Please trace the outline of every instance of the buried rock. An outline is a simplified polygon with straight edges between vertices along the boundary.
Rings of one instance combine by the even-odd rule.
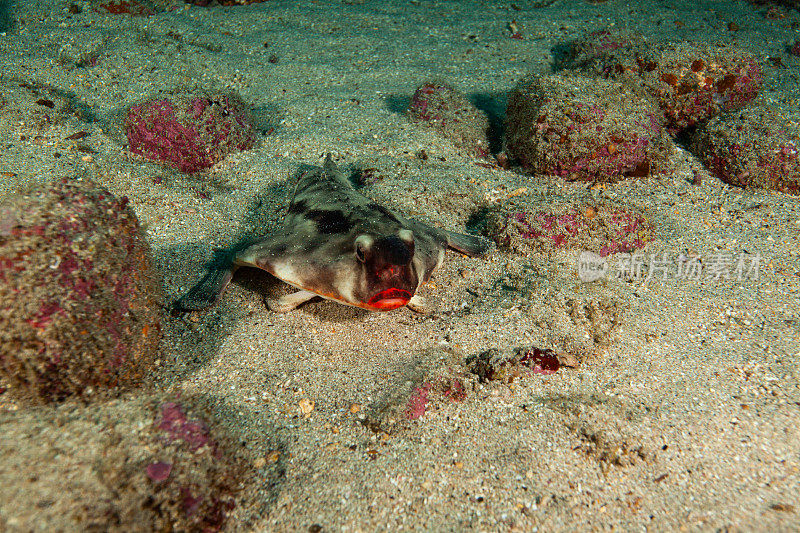
[[[632,252],[645,246],[654,236],[654,229],[642,210],[630,205],[590,200],[580,204],[569,204],[536,208],[530,201],[510,201],[488,213],[488,231],[490,236],[501,248],[519,253],[551,253],[560,249],[580,248],[594,252],[603,257],[622,252]]]
[[[518,348],[510,356],[501,354],[500,350],[492,349],[470,357],[466,361],[469,370],[478,377],[480,381],[501,381],[505,383],[512,383],[526,374],[537,374],[548,375],[557,372],[562,366],[557,355],[551,350],[532,347]]]
[[[70,530],[124,532],[175,531],[220,532],[239,503],[241,487],[250,479],[241,446],[217,425],[199,401],[166,395],[142,396],[84,406],[70,401],[54,409],[38,408],[0,413],[0,453],[7,468],[0,469],[0,500],[4,505],[0,521],[21,531],[61,531]]]
[[[130,152],[145,159],[174,167],[183,172],[196,173],[214,165],[230,154],[248,149],[254,145],[256,137],[254,124],[248,108],[238,95],[231,93],[220,94],[179,92],[169,98],[158,98],[134,105],[128,111],[124,125]]]
[[[429,82],[417,88],[411,100],[407,113],[412,122],[425,125],[451,141],[457,149],[469,156],[484,158],[489,157],[489,143],[487,137],[489,121],[485,113],[477,108],[466,96],[449,85]]]
[[[441,404],[466,400],[474,385],[474,378],[465,371],[462,364],[463,358],[451,351],[437,349],[425,350],[421,355],[396,371],[396,378],[387,388],[386,392],[369,406],[362,423],[374,432],[392,432],[405,427],[410,423],[417,421]]]

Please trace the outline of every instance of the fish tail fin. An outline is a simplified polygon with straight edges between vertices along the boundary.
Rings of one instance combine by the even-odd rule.
[[[445,231],[447,238],[447,242],[448,246],[466,255],[474,257],[483,255],[489,250],[490,246],[489,241],[481,237],[453,232],[449,231]]]

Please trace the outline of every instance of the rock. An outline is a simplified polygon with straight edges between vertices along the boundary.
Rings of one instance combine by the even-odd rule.
[[[255,142],[255,129],[249,110],[240,97],[234,94],[198,93],[180,92],[170,97],[150,100],[130,107],[124,125],[130,152],[148,160],[172,166],[186,173],[195,173],[212,166],[231,154],[251,148]]]
[[[140,383],[153,366],[159,350],[162,291],[160,277],[152,265],[149,247],[137,219],[126,198],[119,199],[103,188],[88,182],[65,179],[53,185],[41,187],[23,195],[9,198],[0,205],[0,375],[16,398],[35,403],[62,400],[70,396],[88,397],[134,386]]]
[[[800,194],[800,161],[798,157],[798,146],[800,142],[800,129],[794,124],[783,118],[777,109],[762,105],[746,108],[741,111],[719,116],[698,129],[691,144],[691,150],[709,169],[711,173],[727,183],[740,187],[769,189],[791,194]]]
[[[662,129],[657,108],[618,82],[567,75],[533,76],[523,81],[511,94],[507,108],[506,151],[520,162],[525,170],[533,173],[554,175],[570,180],[614,182],[624,178],[645,176],[664,165],[671,146]]]

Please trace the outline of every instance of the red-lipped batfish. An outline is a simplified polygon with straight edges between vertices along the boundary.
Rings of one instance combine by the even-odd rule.
[[[442,262],[447,246],[469,256],[481,256],[488,249],[487,241],[479,237],[443,230],[405,217],[376,203],[357,192],[328,154],[322,168],[301,175],[281,227],[261,240],[229,255],[229,259],[219,262],[204,278],[175,304],[178,310],[201,310],[214,305],[231,279],[236,268],[243,266],[261,268],[300,291],[267,301],[268,308],[276,312],[288,312],[316,296],[347,305],[374,311],[387,311],[406,306],[415,311],[424,311],[424,301],[415,293]]]

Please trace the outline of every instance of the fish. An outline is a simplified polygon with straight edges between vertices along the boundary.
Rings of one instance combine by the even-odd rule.
[[[266,299],[267,307],[274,312],[285,313],[316,297],[371,311],[388,311],[404,307],[423,313],[427,311],[424,300],[417,293],[420,286],[429,280],[435,269],[444,261],[446,248],[450,248],[472,257],[483,256],[489,248],[488,241],[482,237],[445,230],[408,218],[371,200],[356,190],[328,152],[322,167],[300,174],[281,227],[257,241],[219,255],[203,278],[175,303],[175,309],[181,311],[199,311],[211,307],[217,302],[239,266],[261,269],[299,290],[283,297]]]

